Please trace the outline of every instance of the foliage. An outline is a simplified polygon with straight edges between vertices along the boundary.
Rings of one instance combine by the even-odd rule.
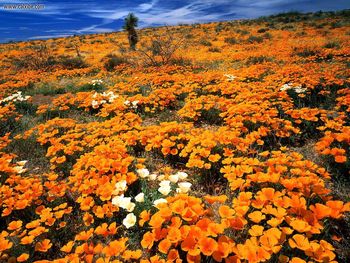
[[[114,67],[121,65],[129,63],[125,57],[111,54],[109,54],[106,58],[104,64],[104,68],[108,71],[112,71],[116,68]]]

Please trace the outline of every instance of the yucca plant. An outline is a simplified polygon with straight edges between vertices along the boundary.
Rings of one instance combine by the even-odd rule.
[[[135,28],[138,26],[138,19],[133,13],[129,13],[125,19],[125,23],[123,27],[123,29],[127,31],[128,33],[128,37],[130,48],[130,49],[134,50],[136,49],[136,45],[138,41],[138,36]]]

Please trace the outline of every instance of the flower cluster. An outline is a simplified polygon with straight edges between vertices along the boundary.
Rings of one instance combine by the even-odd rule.
[[[100,79],[94,79],[93,81],[92,79],[90,83],[94,86],[102,85],[103,83],[104,82]]]
[[[114,94],[113,91],[111,91],[107,92],[99,93],[95,92],[92,97],[93,99],[91,103],[92,108],[96,109],[100,107],[102,105],[106,103],[113,103],[115,99],[119,98],[119,96],[118,94]]]
[[[126,100],[124,101],[124,105],[126,105],[126,106],[131,108],[132,109],[137,109],[139,101],[137,100],[132,101]]]
[[[0,99],[0,104],[4,104],[10,102],[18,102],[16,101],[20,102],[29,100],[32,97],[30,96],[23,96],[21,91],[18,91],[18,92],[11,95],[7,97],[2,99],[1,101]]]
[[[307,90],[304,86],[304,88],[300,85],[295,86],[291,83],[287,83],[283,85],[280,89],[282,91],[290,90],[294,90],[297,93],[303,93]]]

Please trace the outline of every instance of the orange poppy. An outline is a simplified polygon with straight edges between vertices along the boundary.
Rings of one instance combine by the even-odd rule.
[[[38,241],[35,245],[35,251],[43,252],[47,252],[52,246],[51,241],[48,239],[44,239],[43,241],[39,242]]]
[[[146,232],[143,236],[141,243],[141,245],[144,249],[145,248],[151,249],[154,243],[155,239],[155,234],[152,232]]]
[[[22,223],[24,223],[20,220],[16,221],[14,221],[10,222],[7,228],[7,229],[11,231],[16,230],[22,227]]]
[[[34,236],[26,236],[21,239],[21,244],[25,245],[30,244],[34,241]]]
[[[232,217],[235,213],[235,211],[233,209],[226,205],[222,205],[221,207],[220,205],[219,211],[219,215],[223,218],[232,218]]]
[[[200,249],[201,253],[202,253],[207,256],[211,256],[214,252],[215,251],[217,250],[218,246],[217,242],[213,239],[212,238],[204,237],[198,241],[198,245]]]
[[[298,248],[305,251],[306,249],[307,251],[310,247],[310,244],[308,238],[300,234],[295,234],[291,239],[290,237],[288,241],[291,248]]]
[[[261,236],[263,234],[264,228],[263,226],[257,225],[253,225],[250,229],[249,231],[248,231],[251,236]]]
[[[258,223],[267,217],[259,211],[254,211],[256,212],[253,212],[248,215],[249,219],[255,223]]]
[[[171,246],[171,242],[167,239],[163,239],[163,241],[162,239],[158,245],[158,249],[161,253],[166,254],[167,254],[167,253]]]
[[[63,252],[68,253],[70,253],[74,245],[74,241],[69,241],[67,244],[60,248],[62,249],[59,249]]]
[[[145,223],[146,222],[150,219],[151,214],[150,211],[145,210],[141,212],[139,216],[139,225],[142,227]]]
[[[17,258],[18,263],[19,262],[23,262],[27,260],[29,258],[29,254],[25,253],[23,253],[18,257]]]

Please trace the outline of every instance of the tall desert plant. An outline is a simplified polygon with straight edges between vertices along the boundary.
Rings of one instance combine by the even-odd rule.
[[[128,32],[128,36],[129,44],[131,49],[134,50],[136,49],[136,45],[138,41],[138,36],[135,28],[138,26],[138,19],[133,13],[129,13],[125,19],[124,21],[125,21],[123,28],[125,30]]]

